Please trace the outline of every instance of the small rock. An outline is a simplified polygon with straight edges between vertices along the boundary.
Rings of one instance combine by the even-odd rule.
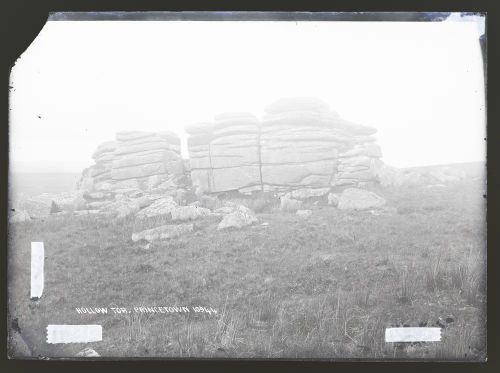
[[[306,218],[311,216],[312,214],[312,210],[297,210],[296,215]]]
[[[436,322],[436,325],[441,327],[443,328],[447,327],[446,326],[445,322],[440,316]]]
[[[143,196],[138,198],[133,202],[141,209],[142,209],[149,206],[153,203],[153,199],[147,196]]]
[[[251,210],[241,205],[239,209],[229,214],[225,215],[221,222],[218,225],[217,229],[220,230],[232,227],[237,228],[241,228],[244,226],[250,225],[254,223],[258,222],[258,220],[255,216]]]
[[[91,348],[85,348],[85,349],[79,352],[74,356],[78,357],[100,357],[100,356],[96,351]]]

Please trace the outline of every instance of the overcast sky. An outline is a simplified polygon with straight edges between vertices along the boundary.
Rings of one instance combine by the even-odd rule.
[[[227,111],[249,111],[260,117],[266,105],[281,97],[311,96],[323,99],[344,118],[378,128],[377,138],[387,164],[400,167],[485,160],[485,106],[483,72],[478,27],[475,22],[283,22],[67,21],[48,22],[35,40],[14,66],[11,76],[10,158],[13,171],[34,172],[80,171],[92,163],[91,154],[99,143],[114,139],[115,132],[124,130],[173,131],[184,137],[183,126],[188,123],[211,120],[215,114]]]

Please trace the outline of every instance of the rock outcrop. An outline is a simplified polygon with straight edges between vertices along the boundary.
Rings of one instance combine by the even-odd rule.
[[[78,187],[80,194],[75,200],[76,210],[99,210],[115,215],[120,219],[136,213],[148,205],[144,203],[145,194],[150,195],[150,205],[158,197],[172,196],[174,199],[185,200],[186,191],[191,185],[185,163],[181,156],[180,147],[180,139],[176,134],[169,132],[162,132],[156,133],[136,131],[118,132],[115,141],[106,142],[98,146],[93,155],[95,164],[83,172]]]
[[[227,113],[216,116],[214,122],[191,125],[186,127],[186,132],[190,135],[188,142],[192,184],[201,193],[211,193],[260,187],[261,183],[260,173],[259,130],[259,124],[257,118],[251,114],[245,113]]]
[[[97,191],[107,191],[123,189],[134,189],[147,190],[155,188],[166,182],[184,174],[184,164],[180,154],[180,140],[176,134],[169,132],[152,133],[150,132],[130,131],[117,133],[115,141],[106,142],[98,146],[93,155],[95,164],[85,171],[80,182],[80,188],[88,192]]]
[[[322,188],[340,185],[354,185],[361,181],[368,181],[374,178],[372,171],[376,166],[381,153],[372,136],[376,131],[374,128],[352,123],[343,119],[336,113],[330,110],[328,105],[320,100],[303,98],[279,100],[268,106],[261,127],[261,159],[263,190],[288,190],[292,188]]]
[[[349,122],[341,118],[322,100],[303,98],[278,100],[266,108],[266,114],[260,123],[252,114],[242,113],[230,113],[217,116],[214,122],[187,126],[192,181],[199,194],[238,191],[242,193],[261,191],[285,192],[299,188],[324,189],[334,186],[357,185],[375,180],[375,172],[381,165],[381,152],[372,135],[377,131],[373,128]]]

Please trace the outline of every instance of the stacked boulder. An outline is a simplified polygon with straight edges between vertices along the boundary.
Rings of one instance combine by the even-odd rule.
[[[106,189],[106,187],[111,181],[111,176],[112,166],[114,158],[114,153],[118,145],[117,141],[109,141],[99,145],[96,150],[92,156],[94,160],[95,164],[91,167],[89,171],[89,175],[94,185],[97,190]]]
[[[334,181],[334,185],[360,185],[371,182],[375,180],[380,169],[383,165],[383,163],[380,159],[382,155],[380,147],[371,140],[367,142],[364,138],[352,148],[339,154],[338,172],[335,176]]]
[[[190,160],[191,178],[193,185],[199,193],[213,193],[236,190],[243,191],[255,188],[261,189],[259,138],[259,122],[254,115],[246,113],[227,113],[216,116],[214,122],[191,125],[185,128],[189,135],[188,142]]]
[[[341,118],[323,101],[310,98],[293,98],[279,100],[268,106],[263,120],[259,123],[253,115],[242,113],[224,114],[216,117],[215,122],[189,126],[185,129],[189,135],[188,143],[191,169],[191,176],[194,186],[202,193],[215,193],[231,191],[238,191],[245,194],[257,191],[286,193],[292,190],[307,188],[320,189],[346,185],[357,186],[376,180],[376,171],[381,165],[381,152],[372,135],[376,132],[374,128],[349,122]]]
[[[178,136],[170,132],[153,133],[145,132],[121,132],[116,135],[117,143],[111,169],[111,180],[115,188],[127,188],[150,189],[155,187],[168,180],[169,176],[177,176],[182,175],[184,171],[183,162],[180,153],[180,140]]]
[[[75,200],[76,210],[103,211],[107,213],[116,212],[118,216],[124,217],[142,208],[157,197],[155,195],[169,195],[175,197],[181,202],[191,184],[186,171],[185,163],[181,156],[179,137],[172,132],[163,132],[157,133],[134,131],[120,132],[116,135],[116,141],[108,142],[99,145],[93,156],[95,164],[83,171],[78,187],[80,194]],[[147,196],[148,203],[143,198]]]
[[[329,108],[328,104],[320,100],[308,98],[281,99],[268,106],[261,127],[261,143],[262,175],[264,190],[283,191],[298,188],[322,188],[370,181],[374,179],[373,169],[381,155],[380,148],[375,143],[375,138],[371,136],[377,131],[373,128],[349,122],[343,119]]]
[[[116,141],[111,141],[99,145],[93,156],[95,164],[83,172],[79,184],[79,189],[89,192],[117,191],[124,189],[150,190],[176,177],[181,177],[185,173],[184,164],[180,152],[180,140],[178,136],[169,132],[153,133],[147,132],[131,131],[129,132],[119,132],[116,136]]]

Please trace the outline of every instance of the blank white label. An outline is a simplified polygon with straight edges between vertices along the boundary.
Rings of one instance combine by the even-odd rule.
[[[43,292],[44,286],[44,246],[43,242],[31,242],[31,298],[40,298]]]
[[[102,325],[48,325],[47,330],[47,343],[55,344],[56,343],[84,343],[102,341]]]
[[[400,328],[386,328],[385,335],[385,342],[432,342],[441,340],[441,328],[431,327],[402,327]]]

